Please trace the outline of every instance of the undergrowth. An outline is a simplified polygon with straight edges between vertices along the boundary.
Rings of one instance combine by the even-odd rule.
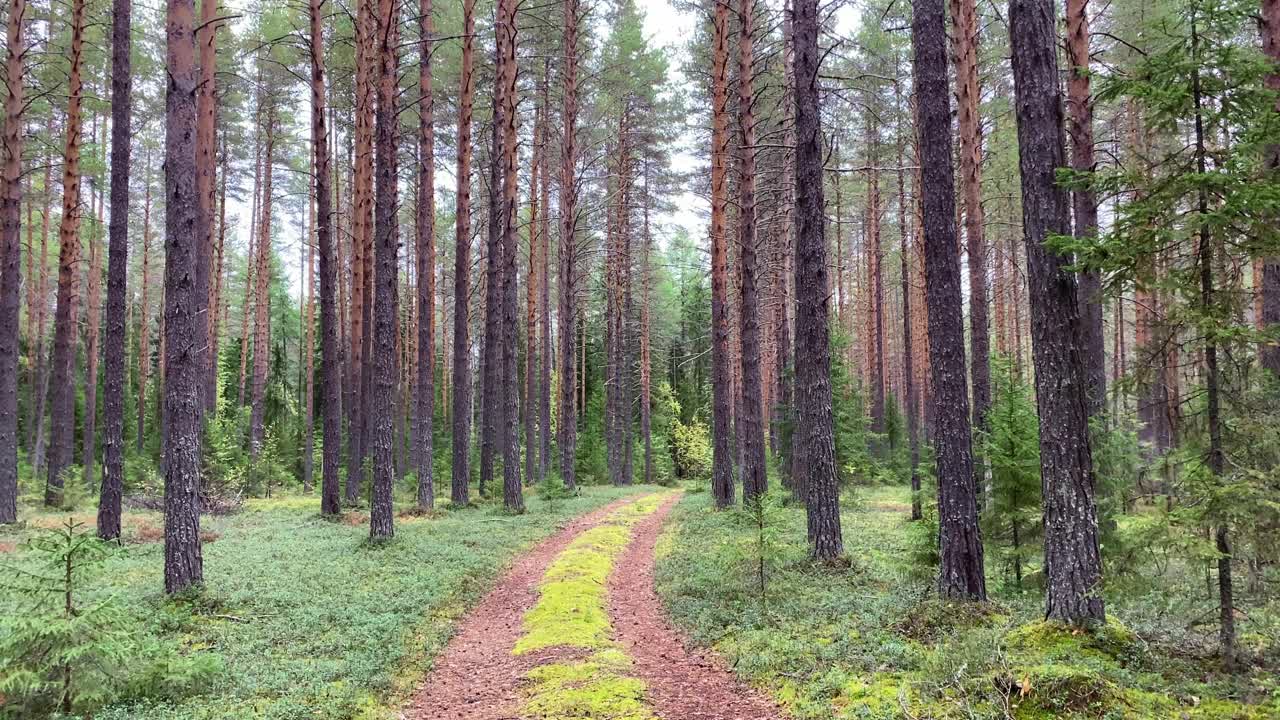
[[[148,529],[164,526],[159,513],[127,511],[124,546],[104,560],[95,584],[84,591],[86,604],[110,599],[146,636],[216,660],[220,670],[205,683],[203,694],[177,700],[155,697],[117,704],[94,714],[95,720],[231,720],[240,718],[341,720],[384,717],[413,690],[465,610],[481,596],[507,561],[565,520],[643,488],[585,488],[580,496],[559,498],[552,507],[532,493],[527,498],[531,512],[518,516],[504,515],[496,505],[417,518],[405,513],[397,519],[397,542],[374,551],[361,547],[368,533],[366,522],[333,522],[319,517],[317,497],[284,496],[248,502],[244,512],[227,517],[202,517],[202,528],[219,536],[204,546],[205,591],[178,602],[163,598],[163,546]],[[20,546],[24,536],[65,522],[65,514],[34,513],[25,517],[27,527],[0,537],[16,546],[3,560],[19,566],[37,562]],[[0,616],[23,608],[21,597],[0,588]],[[92,509],[87,509],[75,519],[92,523]]]
[[[844,512],[845,549],[856,562],[847,572],[816,566],[808,559],[803,508],[785,507],[777,519],[767,606],[759,602],[755,550],[759,530],[745,512],[716,512],[705,495],[690,495],[679,504],[659,545],[657,584],[669,612],[697,643],[716,648],[743,679],[773,694],[797,720],[820,719],[940,720],[986,718],[1005,720],[1104,719],[1268,720],[1280,717],[1280,684],[1264,661],[1236,677],[1221,672],[1216,658],[1195,641],[1197,605],[1118,583],[1108,591],[1109,625],[1089,633],[1044,623],[1040,593],[989,579],[993,603],[966,607],[937,599],[927,575],[914,565],[917,530],[908,519],[909,492],[900,486],[860,489],[860,502]],[[1243,634],[1253,637],[1276,623],[1268,612],[1253,616]]]

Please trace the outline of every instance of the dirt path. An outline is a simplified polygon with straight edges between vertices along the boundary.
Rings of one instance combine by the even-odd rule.
[[[785,717],[773,704],[735,680],[717,656],[689,649],[667,620],[653,585],[654,550],[664,522],[680,496],[673,494],[636,515],[638,497],[620,500],[575,520],[521,558],[478,607],[469,614],[402,715],[411,720],[575,720],[617,718],[633,720],[769,720]],[[539,603],[554,576],[560,580],[582,553],[605,552],[585,541],[608,525],[625,528],[628,539],[610,555],[596,555],[613,564],[606,583],[584,589],[582,598],[570,598],[565,613],[574,623],[595,604],[607,610],[608,638],[598,642],[581,642],[566,636],[566,645],[517,652],[517,642],[532,635],[526,616]],[[546,685],[545,677],[566,673],[573,676],[565,685]]]
[[[630,497],[616,501],[578,518],[519,558],[499,583],[465,618],[443,652],[437,659],[431,672],[403,712],[403,717],[414,720],[510,720],[519,717],[510,712],[519,705],[519,681],[541,658],[534,656],[514,656],[511,651],[522,632],[523,614],[537,601],[539,584],[549,564],[576,536],[597,525],[612,512],[638,498]]]
[[[635,675],[647,683],[647,699],[658,716],[667,720],[762,720],[784,717],[773,703],[735,679],[719,656],[690,646],[671,626],[654,587],[655,547],[665,520],[679,498],[675,496],[636,526],[628,549],[620,559],[609,581],[609,612],[614,624],[615,638],[635,660]]]

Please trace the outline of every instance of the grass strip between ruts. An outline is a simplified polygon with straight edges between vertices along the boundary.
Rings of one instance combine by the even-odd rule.
[[[645,682],[627,675],[633,660],[609,639],[612,626],[607,613],[607,581],[615,563],[630,541],[633,526],[656,510],[666,498],[666,494],[647,495],[610,513],[600,525],[582,533],[556,558],[544,575],[537,604],[524,617],[525,634],[512,651],[517,655],[551,647],[578,647],[595,651],[586,660],[544,664],[528,673],[523,710],[524,717],[552,720],[577,720],[608,718],[612,720],[653,720],[655,716],[644,702]]]

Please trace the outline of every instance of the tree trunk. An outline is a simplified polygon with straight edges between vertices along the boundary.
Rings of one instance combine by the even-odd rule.
[[[818,77],[820,62],[818,51],[819,26],[817,0],[795,0],[796,15],[794,23],[796,63],[795,117],[796,245],[795,251],[796,327],[795,367],[796,427],[793,443],[795,455],[804,459],[794,465],[795,482],[807,489],[808,538],[814,558],[821,561],[833,561],[843,554],[839,498],[834,453],[833,403],[831,381],[829,288],[827,269]]]
[[[149,312],[151,225],[151,157],[149,151],[146,158],[146,173],[143,212],[142,270],[139,308],[138,339],[138,371],[139,381],[137,407],[137,425],[136,452],[141,453],[144,447],[146,422],[146,392],[151,369],[150,329],[151,323]]]
[[[87,275],[86,321],[86,363],[81,462],[85,487],[93,486],[93,473],[96,456],[96,429],[101,307],[102,250],[99,234],[102,224],[103,211],[101,193],[95,200],[91,198],[90,210],[93,221],[88,241],[90,260]],[[101,142],[105,146],[105,136]]]
[[[196,311],[201,320],[196,329],[197,354],[203,366],[201,387],[202,413],[216,408],[217,359],[209,349],[215,314],[210,304],[211,270],[213,266],[215,194],[216,49],[218,8],[219,0],[201,0],[201,19],[196,31],[196,43],[199,55],[200,83],[197,92],[196,171],[198,214],[196,229],[199,242],[197,250],[195,275]]]
[[[311,58],[311,112],[317,210],[316,241],[319,247],[319,264],[321,331],[321,376],[323,412],[322,478],[321,483],[321,514],[336,515],[340,510],[339,472],[342,418],[341,360],[338,333],[338,311],[336,298],[338,265],[335,255],[332,197],[330,190],[331,165],[326,124],[323,29],[323,0],[310,0],[309,7]]]
[[[1090,624],[1104,620],[1106,610],[1099,590],[1102,577],[1088,429],[1088,409],[1076,278],[1066,268],[1068,261],[1044,245],[1050,236],[1070,234],[1069,202],[1066,191],[1056,182],[1056,169],[1064,166],[1062,102],[1059,87],[1054,5],[1047,0],[1011,0],[1009,13],[1023,201],[1023,217],[1037,402],[1040,422],[1041,469],[1044,505],[1047,618],[1074,624]]]
[[[539,357],[540,350],[538,329],[540,292],[540,254],[544,252],[545,236],[541,234],[539,210],[540,172],[542,154],[545,144],[543,128],[545,109],[541,93],[534,120],[530,172],[529,213],[528,233],[529,243],[527,274],[525,380],[524,407],[524,423],[526,459],[526,474],[531,484],[541,479],[539,452],[541,448],[538,438],[539,413],[535,404],[539,396],[540,362],[545,363],[545,359]]]
[[[306,297],[303,315],[305,341],[301,352],[300,365],[305,376],[304,381],[300,384],[303,395],[304,418],[303,425],[303,493],[310,494],[313,484],[314,462],[314,375],[315,277],[315,250],[316,202],[314,151],[311,170],[313,180],[309,189],[308,206],[308,223],[305,239],[304,281],[306,286]]]
[[[965,357],[960,274],[956,228],[950,109],[947,84],[946,38],[943,0],[914,0],[912,30],[920,160],[929,343],[936,426],[933,435],[937,458],[938,504],[941,564],[938,582],[939,594],[946,598],[981,601],[986,599],[983,552],[978,518],[970,432],[969,402],[965,378]]]
[[[371,46],[373,42],[373,0],[360,0],[356,19],[355,136],[352,188],[353,192],[352,245],[351,265],[352,281],[350,319],[350,370],[351,403],[346,412],[349,422],[349,445],[346,501],[350,504],[359,503],[364,472],[364,462],[369,450],[366,446],[368,401],[365,396],[368,390],[366,366],[373,361],[366,352],[369,289],[373,281],[368,272],[371,241],[370,229],[373,198],[373,164],[374,62]]]
[[[434,182],[435,146],[434,121],[434,100],[430,59],[434,48],[433,0],[419,0],[420,46],[419,89],[419,128],[420,160],[417,214],[416,259],[417,263],[418,348],[415,442],[417,462],[417,504],[420,510],[434,508],[433,459],[434,386],[435,304],[435,272],[436,256],[434,231],[435,209]]]
[[[729,153],[728,110],[728,2],[716,2],[714,14],[712,93],[711,192],[712,347],[712,393],[713,397],[712,450],[712,491],[717,507],[728,507],[734,504],[734,459],[732,445],[731,390],[732,374],[729,339],[727,256],[728,158]]]
[[[1071,142],[1071,168],[1078,173],[1093,173],[1094,167],[1093,104],[1090,87],[1089,23],[1086,0],[1067,0],[1066,5],[1066,45],[1068,64],[1067,128]],[[1087,405],[1090,417],[1099,416],[1105,408],[1106,382],[1102,292],[1100,276],[1096,271],[1079,272],[1078,296],[1082,329],[1082,351],[1084,356]],[[1077,238],[1087,238],[1096,235],[1098,230],[1098,204],[1096,194],[1090,185],[1073,190],[1074,233]]]
[[[518,37],[516,0],[500,0],[498,8],[499,73],[502,92],[500,100],[503,107],[501,122],[503,181],[502,185],[501,218],[503,253],[502,321],[503,363],[500,379],[504,405],[503,424],[501,429],[504,463],[503,505],[510,512],[523,512],[525,508],[522,491],[519,444],[519,411],[517,345],[518,338],[516,261],[518,241],[516,215],[518,197],[517,152],[518,134],[517,47]]]
[[[577,430],[576,395],[577,382],[575,372],[577,363],[574,330],[577,326],[575,267],[577,250],[576,237],[578,188],[576,175],[577,161],[577,116],[578,28],[580,0],[563,0],[563,94],[561,159],[559,196],[561,225],[559,256],[559,307],[561,388],[559,428],[560,434],[560,469],[564,485],[570,490],[576,490],[575,462]]]
[[[79,231],[81,126],[82,71],[85,18],[84,0],[73,0],[71,15],[71,53],[68,86],[68,105],[65,134],[66,138],[63,168],[63,199],[59,233],[60,255],[53,353],[51,362],[52,386],[50,436],[45,504],[50,507],[62,505],[64,472],[72,463],[75,422],[76,393],[73,381],[76,357],[75,344],[78,264],[80,259]]]
[[[505,165],[501,156],[505,109],[502,99],[503,91],[501,73],[496,71],[493,98],[494,112],[490,128],[488,202],[485,291],[485,331],[481,356],[482,380],[481,434],[478,490],[483,498],[492,481],[500,434],[505,433],[503,380],[505,351],[503,313],[504,284],[503,187]]]
[[[654,481],[654,467],[653,463],[651,378],[652,374],[651,341],[652,271],[651,257],[652,251],[652,236],[650,230],[650,207],[652,200],[650,180],[647,161],[645,167],[645,191],[643,213],[643,243],[641,256],[642,294],[640,329],[640,396],[641,429],[644,451],[643,483],[651,485]]]
[[[131,87],[131,0],[113,0],[112,25],[112,70],[111,206],[106,317],[107,321],[104,378],[104,463],[97,521],[98,536],[103,539],[119,538],[124,469],[123,462],[123,434],[127,328],[125,324],[128,264],[128,227],[131,123],[132,118]]]
[[[986,417],[991,405],[989,303],[987,288],[987,244],[985,236],[985,214],[982,203],[982,166],[983,156],[981,119],[979,115],[980,90],[978,79],[977,55],[978,49],[978,20],[975,0],[951,0],[957,77],[955,85],[957,104],[960,148],[959,153],[969,285],[970,372],[973,398],[972,431],[979,435],[987,429]],[[974,454],[974,465],[976,497],[981,507],[986,475],[980,454]]]
[[[795,219],[794,214],[795,186],[794,151],[784,154],[782,198],[783,209],[782,230],[777,235],[777,246],[774,252],[775,273],[774,330],[775,355],[770,426],[770,436],[773,452],[777,459],[782,484],[790,489],[793,497],[803,502],[807,501],[806,490],[796,487],[794,475],[791,471],[791,420],[793,416],[791,405],[791,342],[789,308],[791,301],[788,288],[794,248]],[[794,112],[795,108],[794,38],[791,0],[787,0],[783,20],[784,60],[784,145],[788,148],[795,148]]]
[[[204,581],[199,527],[201,442],[200,413],[200,355],[196,345],[197,325],[205,321],[197,314],[200,301],[195,295],[194,277],[199,249],[195,142],[197,73],[193,32],[193,0],[168,0],[167,15],[166,174],[166,213],[164,414],[165,536],[165,592],[180,593]]]
[[[460,79],[459,117],[457,135],[457,163],[456,236],[454,301],[455,305],[453,349],[454,374],[451,499],[453,504],[461,506],[469,503],[472,385],[469,330],[470,267],[472,118],[474,87],[474,58],[475,0],[463,0],[462,65]]]
[[[540,92],[543,112],[542,148],[537,170],[540,177],[539,218],[539,233],[541,246],[540,283],[540,329],[542,345],[541,358],[541,376],[538,408],[541,439],[539,478],[545,481],[549,476],[551,457],[551,418],[552,368],[554,360],[554,349],[551,332],[550,288],[550,253],[551,245],[550,222],[550,177],[548,171],[548,161],[551,130],[549,84],[551,73],[549,56],[544,61]]]
[[[263,161],[262,196],[260,203],[260,223],[258,232],[255,279],[252,388],[249,437],[249,450],[251,459],[256,459],[261,451],[264,438],[264,420],[267,378],[270,359],[270,293],[271,235],[274,150],[277,117],[274,103],[265,109],[265,140]]]
[[[17,519],[18,472],[17,465],[17,426],[18,412],[17,385],[19,338],[21,200],[24,95],[23,90],[23,60],[26,50],[24,30],[27,6],[25,0],[10,0],[7,17],[6,93],[3,144],[4,163],[0,180],[0,524],[16,523]]]
[[[379,0],[377,11],[377,83],[376,150],[377,196],[375,215],[376,268],[374,274],[375,292],[373,377],[370,421],[373,464],[373,481],[370,520],[370,538],[375,541],[390,539],[394,534],[393,491],[394,479],[392,398],[396,383],[396,321],[398,310],[398,229],[397,225],[398,187],[396,148],[397,140],[397,93],[399,5],[395,0]]]
[[[918,521],[923,518],[921,496],[921,478],[919,472],[919,419],[917,393],[915,385],[915,361],[913,343],[913,279],[910,274],[911,244],[911,233],[908,229],[905,184],[905,161],[904,157],[905,133],[900,132],[897,149],[898,173],[898,220],[901,237],[900,248],[903,331],[903,397],[905,404],[910,458],[911,512],[911,521]],[[895,83],[895,97],[899,111],[903,111],[901,99],[901,83]]]
[[[742,443],[742,481],[744,501],[755,499],[767,490],[766,466],[761,397],[763,391],[761,382],[759,304],[757,282],[759,272],[757,256],[758,242],[756,215],[756,135],[753,105],[755,99],[753,78],[754,48],[752,35],[754,31],[754,0],[739,0],[741,27],[738,45],[739,75],[738,109],[742,140],[740,151],[739,224],[740,320],[742,385],[738,420]],[[649,438],[646,418],[646,473],[650,472],[648,449]],[[643,329],[647,349],[647,300],[648,281],[646,275],[646,323]],[[647,244],[647,207],[646,203],[646,240]]]

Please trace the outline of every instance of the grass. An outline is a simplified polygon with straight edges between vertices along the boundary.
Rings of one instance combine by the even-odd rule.
[[[116,596],[137,623],[136,631],[179,642],[186,652],[212,653],[221,660],[221,670],[204,693],[175,702],[140,702],[105,709],[94,716],[98,720],[207,720],[241,718],[310,719],[380,718],[407,697],[447,641],[458,618],[479,598],[511,557],[552,532],[567,519],[644,488],[585,488],[579,497],[546,501],[530,492],[527,514],[510,516],[494,505],[417,517],[405,512],[397,518],[395,541],[381,546],[367,546],[367,518],[350,512],[338,521],[319,518],[317,498],[292,496],[250,501],[243,512],[228,517],[203,517],[202,527],[215,541],[204,545],[205,591],[192,598],[173,602],[162,596],[163,549],[152,529],[162,527],[162,517],[152,512],[128,512],[125,519],[124,545],[106,563],[92,594]],[[25,527],[0,535],[0,544],[13,548],[0,561],[22,565],[26,557],[20,543],[38,527],[59,523],[68,513],[24,513]],[[19,601],[0,588],[0,613],[19,610]],[[77,514],[92,523],[92,511]]]
[[[755,586],[755,526],[746,512],[716,512],[705,495],[690,495],[681,502],[659,546],[657,587],[673,618],[698,643],[716,648],[743,679],[773,694],[795,718],[938,720],[985,718],[1014,719],[1261,720],[1280,717],[1280,684],[1267,660],[1234,678],[1219,671],[1217,659],[1204,649],[1213,628],[1194,625],[1207,603],[1202,585],[1180,575],[1160,578],[1162,587],[1182,588],[1189,601],[1119,582],[1108,593],[1109,612],[1116,621],[1094,633],[1082,633],[1045,623],[1039,590],[1020,593],[1001,584],[998,569],[987,567],[993,603],[978,608],[941,602],[931,592],[928,574],[912,563],[928,531],[908,521],[908,491],[893,486],[860,490],[856,503],[845,497],[842,527],[852,569],[816,566],[807,559],[804,510],[789,506],[779,516],[766,605]],[[1271,648],[1259,657],[1274,658],[1278,637],[1258,638],[1259,628],[1273,627],[1279,607],[1274,601],[1254,612],[1241,634]]]

